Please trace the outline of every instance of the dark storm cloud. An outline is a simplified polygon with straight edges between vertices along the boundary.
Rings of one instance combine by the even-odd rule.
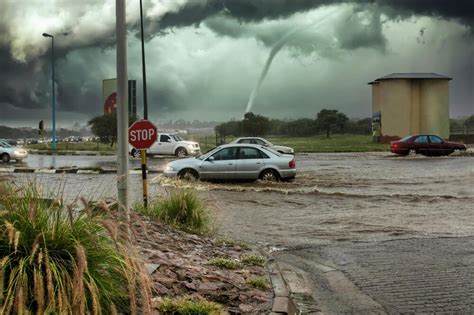
[[[461,23],[474,27],[474,1],[470,0],[354,0],[240,0],[208,0],[205,5],[196,4],[196,1],[189,1],[177,12],[169,12],[164,14],[159,23],[162,27],[185,26],[197,24],[204,20],[210,16],[220,13],[224,13],[231,17],[239,19],[243,22],[256,21],[260,21],[264,19],[273,19],[284,18],[298,12],[302,12],[317,8],[321,6],[345,3],[350,3],[362,5],[369,4],[379,5],[385,9],[385,13],[392,18],[405,18],[414,15],[424,15],[449,19],[456,19]]]
[[[2,83],[0,90],[0,104],[11,104],[11,108],[42,108],[49,105],[50,84],[49,39],[41,38],[41,32],[49,30],[21,27],[31,21],[22,22],[21,14],[29,12],[36,17],[43,17],[42,21],[56,33],[67,32],[69,36],[57,38],[56,54],[58,65],[64,67],[58,75],[57,86],[60,109],[81,112],[92,112],[100,101],[100,79],[114,76],[114,70],[102,68],[102,64],[110,62],[114,52],[101,53],[100,49],[114,48],[114,20],[113,1],[78,1],[56,0],[55,9],[62,9],[61,14],[47,9],[48,5],[35,6],[39,1],[5,1],[0,12],[0,79]],[[415,16],[427,16],[456,21],[474,30],[474,0],[254,0],[214,0],[200,1],[172,0],[163,2],[161,10],[156,11],[158,1],[145,0],[148,37],[158,36],[162,32],[185,26],[198,25],[205,20],[207,26],[217,34],[232,38],[253,37],[270,47],[294,26],[283,21],[299,13],[334,4],[353,4],[355,8],[336,24],[335,33],[339,49],[350,50],[367,47],[385,51],[386,40],[382,32],[382,15],[391,20],[401,20]],[[319,34],[309,31],[301,31],[288,43],[289,47],[306,54],[316,51],[323,56],[335,56],[334,44]],[[188,96],[185,89],[178,89],[172,80],[162,87],[149,89],[169,112],[184,105]],[[137,36],[138,24],[138,15],[133,11],[129,21],[130,30]],[[280,24],[267,28],[259,28],[258,23],[281,20]],[[67,58],[67,63],[62,62],[72,53],[79,50],[92,52]],[[36,14],[44,9],[43,16]]]

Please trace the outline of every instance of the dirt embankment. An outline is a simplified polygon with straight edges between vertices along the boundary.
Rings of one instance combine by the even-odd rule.
[[[225,258],[238,262],[243,255],[255,254],[245,246],[194,235],[177,230],[167,225],[137,215],[133,225],[134,243],[146,261],[149,267],[160,266],[152,272],[151,277],[156,294],[159,298],[166,297],[175,297],[183,295],[200,295],[208,300],[223,304],[230,314],[253,313],[270,313],[273,294],[269,284],[266,289],[257,289],[248,283],[249,279],[260,277],[267,278],[267,273],[264,267],[241,264],[234,270],[223,269],[209,264],[210,260],[218,257]]]

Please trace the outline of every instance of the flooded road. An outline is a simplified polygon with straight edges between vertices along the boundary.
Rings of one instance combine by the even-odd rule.
[[[296,181],[288,183],[264,183],[260,182],[231,184],[221,183],[183,183],[158,176],[154,181],[164,186],[196,188],[219,208],[218,231],[230,237],[253,243],[257,241],[278,247],[301,246],[347,240],[380,240],[434,236],[455,236],[474,235],[474,213],[471,208],[474,201],[474,159],[470,157],[397,157],[383,153],[315,154],[299,156],[297,162],[299,171]]]

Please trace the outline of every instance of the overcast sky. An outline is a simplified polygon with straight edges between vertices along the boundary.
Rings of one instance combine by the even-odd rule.
[[[312,117],[323,108],[337,109],[354,118],[362,118],[371,116],[371,92],[367,82],[394,72],[434,72],[452,77],[450,85],[450,116],[454,117],[474,115],[474,1],[469,0],[157,0],[144,0],[148,93],[151,120],[225,120],[242,117],[249,99],[272,48],[285,37],[285,43],[275,57],[255,99],[253,112],[276,118]],[[69,126],[76,122],[83,123],[102,112],[101,79],[115,77],[115,0],[0,0],[0,125],[35,125],[41,118],[49,125],[51,113],[51,80],[50,39],[40,36],[44,32],[55,34],[56,60],[57,119],[59,126]],[[138,80],[138,109],[142,112],[140,47],[138,38],[139,0],[127,0],[129,78]]]

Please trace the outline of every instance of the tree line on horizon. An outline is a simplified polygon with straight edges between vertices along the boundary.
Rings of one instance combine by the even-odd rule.
[[[366,118],[358,120],[351,120],[343,113],[337,110],[323,109],[313,118],[303,118],[287,121],[279,119],[274,119],[249,112],[245,114],[244,119],[240,121],[233,120],[219,124],[215,128],[216,133],[222,137],[231,136],[257,136],[274,135],[297,136],[311,136],[324,134],[329,138],[331,134],[338,133],[363,134],[370,134],[372,129],[371,124],[371,118]]]
[[[331,134],[347,134],[370,135],[372,132],[372,118],[354,119],[350,119],[343,113],[336,110],[323,109],[312,118],[303,118],[291,120],[272,119],[262,115],[258,115],[250,112],[245,114],[244,119],[239,121],[233,120],[219,124],[214,128],[217,135],[222,137],[233,136],[237,137],[244,136],[257,136],[274,135],[302,137],[324,134],[329,138]],[[450,119],[450,132],[474,133],[474,114],[464,119]]]

